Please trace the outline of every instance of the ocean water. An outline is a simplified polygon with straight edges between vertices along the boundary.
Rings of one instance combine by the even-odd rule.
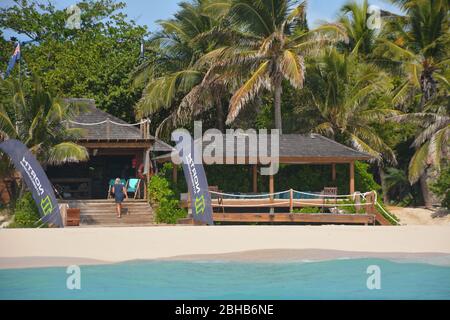
[[[400,263],[379,259],[349,259],[316,262],[256,263],[219,262],[145,261],[131,262],[108,265],[81,266],[80,290],[67,290],[66,282],[69,275],[63,267],[0,270],[0,299],[450,299],[450,267],[418,263]],[[367,281],[370,276],[367,272],[368,266],[378,266],[380,273],[380,289],[368,290]]]

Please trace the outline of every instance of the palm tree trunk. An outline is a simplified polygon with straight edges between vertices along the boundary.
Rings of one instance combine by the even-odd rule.
[[[224,116],[221,98],[219,97],[218,97],[215,104],[216,106],[216,123],[217,129],[219,129],[223,134],[224,130]]]
[[[383,168],[380,164],[379,168],[379,172],[381,184],[383,196],[383,202],[386,204],[388,204],[390,200],[389,197],[388,191],[390,191],[387,188],[385,178],[385,173]]]
[[[436,91],[436,82],[433,78],[432,74],[432,70],[428,69],[425,65],[420,78],[420,83],[422,95],[420,102],[420,111],[424,111],[423,110],[428,101],[432,99],[435,95]],[[426,167],[423,173],[419,180],[423,197],[424,203],[426,208],[432,208],[432,203],[430,190],[428,186],[427,179],[429,177],[429,173]]]
[[[419,180],[422,194],[424,202],[425,207],[427,208],[431,208],[432,206],[430,191],[428,186],[427,179],[428,175],[427,170],[426,168],[424,172],[422,175]]]
[[[275,122],[275,128],[279,130],[280,134],[282,133],[282,122],[281,105],[282,85],[281,79],[276,81],[275,80],[274,98],[274,102]]]

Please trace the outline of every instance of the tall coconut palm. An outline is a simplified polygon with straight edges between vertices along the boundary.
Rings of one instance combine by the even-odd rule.
[[[227,20],[233,28],[242,32],[241,40],[230,46],[223,46],[209,53],[207,57],[226,70],[235,67],[248,74],[244,79],[244,83],[237,87],[230,101],[227,121],[228,125],[235,120],[242,108],[257,97],[264,88],[273,91],[275,120],[275,128],[282,130],[281,100],[282,90],[282,81],[286,80],[295,88],[302,88],[305,75],[305,57],[310,55],[327,46],[340,40],[346,40],[345,33],[341,25],[335,24],[327,24],[310,31],[306,27],[305,2],[286,0],[223,0],[219,10],[223,11],[226,3],[228,6]]]
[[[338,21],[345,27],[349,40],[348,44],[344,46],[352,52],[356,48],[362,55],[367,56],[371,55],[376,44],[377,36],[377,30],[369,25],[369,19],[371,16],[369,10],[369,4],[368,0],[365,0],[360,3],[354,0],[352,0],[343,5],[340,10],[341,15]]]
[[[68,162],[74,162],[83,161],[88,159],[88,153],[86,149],[72,141],[82,133],[76,129],[71,129],[66,126],[65,121],[71,118],[78,107],[67,104],[63,100],[54,97],[42,87],[41,83],[37,77],[32,81],[32,87],[29,93],[24,91],[20,84],[14,80],[2,81],[0,84],[2,91],[5,95],[0,102],[0,135],[5,139],[17,139],[24,143],[37,158],[42,165],[57,165]]]
[[[386,25],[384,35],[381,39],[379,50],[383,52],[384,56],[390,59],[402,67],[406,78],[398,89],[395,101],[403,101],[412,106],[419,106],[409,111],[423,113],[433,100],[440,95],[446,97],[449,86],[449,72],[450,61],[448,53],[450,36],[448,26],[448,13],[449,5],[448,1],[436,0],[390,0],[399,7],[407,14],[390,20]],[[417,149],[409,168],[414,171],[409,174],[411,181],[416,181],[418,171],[422,173],[420,183],[426,207],[431,206],[431,199],[427,181],[427,170],[422,170],[425,154],[428,154],[426,144],[423,145],[424,140],[413,143]]]
[[[450,81],[446,75],[450,62],[448,53],[450,36],[448,25],[448,12],[449,8],[448,1],[436,0],[390,0],[399,7],[407,14],[389,20],[385,27],[384,37],[380,37],[380,43],[379,50],[384,52],[384,56],[403,66],[407,77],[398,91],[399,97],[413,91],[419,91],[420,97],[419,109],[423,110],[428,101],[436,96],[439,81],[447,89]]]
[[[448,106],[442,106],[438,107],[431,105],[422,112],[400,115],[393,118],[396,121],[416,124],[421,130],[416,137],[412,145],[417,150],[410,161],[408,175],[411,185],[420,179],[429,165],[433,166],[439,172],[442,160],[448,160],[450,157],[449,141],[450,137],[450,118]],[[444,103],[445,101],[440,101]]]
[[[332,49],[317,61],[309,72],[308,89],[311,95],[312,103],[316,106],[321,118],[320,123],[314,130],[371,155],[380,163],[384,161],[396,164],[395,154],[383,140],[377,132],[374,125],[383,123],[387,117],[395,116],[399,112],[390,108],[390,98],[387,93],[392,89],[388,75],[372,64],[358,62],[356,53],[349,55],[339,53],[336,49]]]
[[[153,59],[142,64],[134,74],[136,83],[146,82],[142,97],[136,107],[138,117],[153,114],[167,108],[169,114],[162,122],[157,129],[157,133],[168,124],[175,125],[184,122],[202,110],[216,106],[217,126],[222,129],[224,120],[221,99],[225,89],[216,81],[208,86],[203,86],[201,92],[196,88],[201,82],[207,70],[196,65],[197,60],[214,46],[214,42],[202,37],[203,34],[210,32],[219,24],[217,17],[213,17],[206,14],[202,8],[205,1],[197,0],[192,3],[184,2],[180,3],[181,10],[176,13],[173,19],[159,21],[162,30],[154,35],[149,41],[148,48],[154,55]],[[191,108],[194,104],[199,109],[180,108],[181,101],[188,93],[192,93],[185,101]],[[200,97],[203,104],[201,109],[196,102]]]

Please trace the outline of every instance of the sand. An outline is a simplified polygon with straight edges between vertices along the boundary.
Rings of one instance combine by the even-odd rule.
[[[406,225],[450,225],[450,214],[442,217],[433,217],[434,211],[428,209],[422,208],[411,208],[395,207],[391,206],[393,207],[389,207],[389,211],[396,215],[400,219],[400,223]]]
[[[173,226],[169,227],[111,228],[20,229],[0,229],[0,268],[17,268],[95,264],[122,262],[132,260],[172,259],[268,261],[295,260],[359,257],[370,257],[413,258],[421,260],[437,259],[445,261],[450,254],[450,226],[412,226],[390,227],[352,226],[216,226],[212,227],[188,226]]]

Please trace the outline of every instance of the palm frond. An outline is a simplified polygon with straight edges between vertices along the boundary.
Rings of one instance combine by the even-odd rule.
[[[289,50],[284,50],[283,56],[281,60],[280,66],[281,71],[284,76],[290,83],[293,87],[299,89],[303,87],[303,85],[305,74],[305,70],[304,59],[300,56]]]
[[[443,158],[448,159],[448,154],[445,154],[445,148],[448,148],[450,131],[450,125],[446,125],[448,126],[439,130],[431,137],[428,152],[428,156],[435,168],[439,171],[441,167],[441,159]]]
[[[333,137],[335,133],[333,127],[333,125],[329,122],[323,122],[315,127],[312,132],[316,132],[325,136],[332,137]]]
[[[72,142],[62,142],[50,148],[48,158],[48,163],[54,165],[58,165],[63,164],[69,162],[75,162],[86,161],[89,157],[87,150],[85,147],[78,145]]]
[[[376,151],[365,142],[357,136],[353,134],[350,134],[350,141],[353,147],[358,150],[369,154],[378,161],[382,161],[382,157],[380,152]]]
[[[265,61],[257,69],[243,86],[237,90],[230,100],[229,111],[226,122],[228,124],[234,121],[243,106],[254,98],[259,92],[263,88],[270,88],[270,82],[268,77],[268,73],[270,61]]]
[[[408,173],[408,177],[411,184],[413,184],[417,182],[423,173],[428,164],[427,162],[428,158],[429,150],[429,142],[427,142],[421,146],[414,154],[409,164]]]

